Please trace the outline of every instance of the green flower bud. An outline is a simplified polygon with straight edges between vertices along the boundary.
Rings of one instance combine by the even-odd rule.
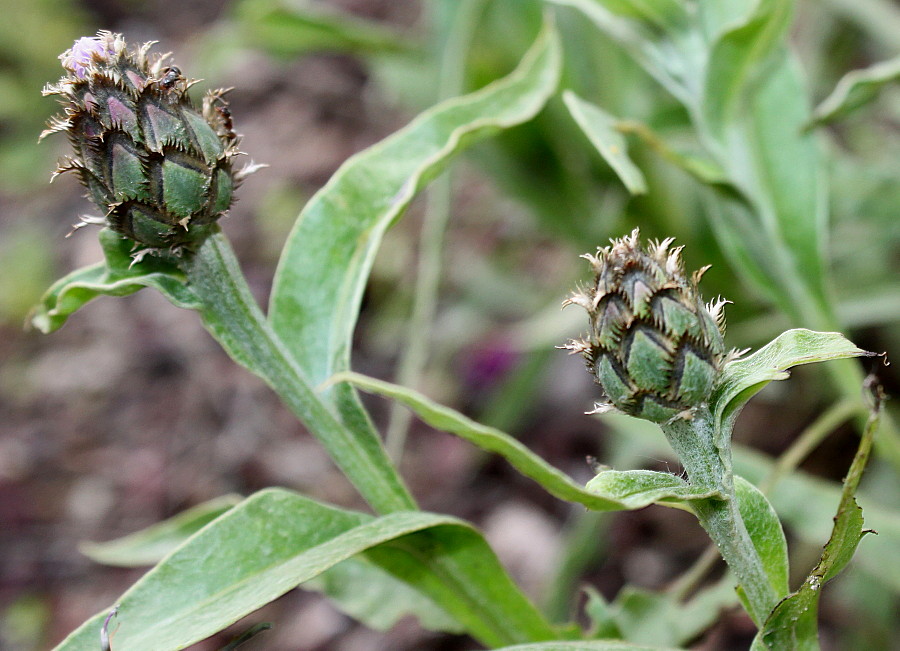
[[[682,247],[670,248],[673,238],[649,244],[646,250],[638,242],[639,232],[636,228],[630,236],[612,241],[612,245],[585,257],[593,268],[595,279],[590,287],[571,296],[565,303],[583,306],[590,317],[590,332],[588,338],[570,342],[567,348],[584,356],[589,369],[604,392],[608,401],[597,405],[597,413],[613,409],[658,423],[664,423],[706,402],[721,370],[731,353],[726,352],[724,341],[724,299],[705,306],[696,287],[708,266],[686,277],[680,255]]]
[[[130,50],[120,35],[102,31],[96,37],[79,39],[72,48],[60,56],[66,73],[57,84],[46,86],[43,94],[60,96],[64,112],[52,119],[40,138],[54,132],[66,132],[75,152],[61,163],[53,175],[74,171],[88,191],[88,197],[103,211],[103,218],[83,218],[82,223],[101,223],[139,244],[142,249],[178,251],[196,246],[214,230],[216,220],[231,206],[234,188],[253,167],[234,173],[231,161],[240,153],[223,90],[209,91],[199,112],[186,92],[195,81],[186,79],[177,67],[163,64],[167,55],[148,56],[151,43]]]

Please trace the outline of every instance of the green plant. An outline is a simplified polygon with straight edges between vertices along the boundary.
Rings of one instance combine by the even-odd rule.
[[[43,331],[53,331],[86,302],[100,295],[123,295],[151,286],[179,307],[197,310],[206,328],[236,361],[264,379],[319,440],[377,515],[338,509],[284,489],[269,489],[234,504],[218,502],[126,540],[93,546],[91,553],[98,559],[127,565],[160,562],[118,602],[111,645],[114,650],[181,648],[214,633],[299,584],[316,578],[325,593],[346,606],[354,585],[377,586],[384,591],[383,608],[366,621],[383,626],[401,613],[414,612],[426,627],[467,632],[486,646],[537,650],[651,648],[688,642],[738,585],[738,595],[759,629],[754,649],[816,648],[815,612],[821,585],[845,567],[864,532],[854,497],[872,442],[878,410],[874,408],[844,486],[832,536],[819,564],[796,592],[789,591],[787,548],[779,517],[760,489],[733,471],[731,432],[736,417],[749,398],[792,366],[867,354],[838,334],[788,329],[751,356],[728,358],[714,309],[703,307],[696,284],[686,279],[676,256],[643,252],[634,235],[593,260],[599,276],[591,290],[574,298],[592,313],[592,336],[574,348],[584,351],[614,406],[658,423],[687,470],[688,478],[643,470],[603,470],[584,488],[500,430],[479,424],[409,388],[358,375],[350,370],[350,343],[365,285],[382,235],[399,218],[415,194],[457,154],[474,142],[531,120],[558,90],[563,54],[551,19],[514,72],[478,91],[443,101],[385,140],[349,160],[304,209],[282,253],[267,316],[253,300],[228,243],[213,220],[227,202],[219,203],[186,242],[168,217],[147,241],[110,211],[128,189],[114,181],[95,194],[109,221],[100,235],[105,261],[66,276],[50,289],[32,320]],[[431,424],[498,454],[553,495],[596,511],[629,510],[657,504],[689,511],[697,515],[735,574],[722,580],[725,588],[699,594],[686,603],[664,598],[657,616],[685,620],[673,641],[626,647],[617,639],[646,643],[627,629],[631,608],[623,600],[617,612],[595,595],[590,606],[594,629],[554,624],[513,584],[478,531],[460,519],[419,511],[354,390],[354,386],[391,397]],[[707,181],[744,212],[750,204],[740,184],[709,160],[687,159],[663,149]],[[170,202],[206,206],[211,182],[179,184],[155,209],[168,216]],[[817,266],[787,281],[786,299],[819,310],[818,298],[803,294],[822,280]],[[72,634],[58,649],[93,649],[110,616],[101,612]],[[599,143],[607,142],[597,112],[570,93],[565,102]],[[662,33],[684,20],[673,3],[668,14],[640,16],[625,2],[614,4],[622,20],[654,20]],[[83,155],[115,140],[125,125],[113,121],[77,143]],[[204,117],[216,138],[230,138],[214,99]],[[111,55],[101,34],[86,61],[99,67]],[[104,89],[111,81],[80,76],[71,64],[73,90],[94,82]],[[690,100],[685,80],[663,79],[679,99]],[[167,75],[160,68],[152,77],[159,95],[168,100]],[[663,400],[665,411],[643,409],[647,392]],[[636,355],[634,323],[644,326],[644,354]],[[639,33],[633,44],[654,53],[652,34]],[[146,176],[142,167],[129,176],[139,192]],[[115,168],[118,152],[107,150],[98,158]],[[780,283],[792,273],[789,264],[769,280]],[[676,353],[690,350],[699,362],[691,365]],[[622,148],[600,148],[618,161]],[[798,253],[788,249],[778,255],[781,263]],[[190,231],[193,209],[179,226]],[[748,274],[757,272],[761,260],[751,259]],[[769,34],[749,30],[751,43]],[[135,239],[146,254],[133,256]],[[664,377],[656,377],[664,357]]]

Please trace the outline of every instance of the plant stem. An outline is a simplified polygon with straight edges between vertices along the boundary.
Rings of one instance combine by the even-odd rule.
[[[765,494],[771,491],[778,481],[795,469],[804,458],[830,433],[839,425],[855,414],[865,411],[862,403],[848,400],[844,400],[832,406],[798,436],[794,442],[779,458],[768,475],[759,485],[760,491]],[[705,550],[690,569],[669,587],[668,591],[679,600],[685,599],[694,589],[720,558],[720,554],[716,546],[712,545]]]
[[[563,550],[552,582],[546,590],[543,609],[552,622],[565,622],[571,617],[577,588],[588,567],[597,564],[607,554],[606,531],[609,527],[610,519],[606,513],[579,509],[573,515],[573,521],[567,526],[563,536]]]
[[[698,409],[691,420],[677,419],[663,426],[666,436],[686,470],[691,483],[699,487],[718,490],[722,495],[722,499],[713,498],[692,503],[693,510],[701,524],[718,548],[723,558],[734,573],[746,597],[749,614],[757,625],[761,626],[780,598],[770,581],[740,513],[735,493],[729,447],[725,445],[720,449],[716,441],[722,439],[715,430],[713,419],[707,408]]]
[[[866,413],[865,407],[860,400],[854,401],[846,399],[829,408],[801,433],[786,451],[781,454],[769,473],[758,486],[761,492],[767,495],[782,478],[793,471],[811,451],[817,447],[835,428],[854,415]]]
[[[318,396],[264,316],[251,294],[228,242],[220,232],[206,240],[194,256],[183,261],[182,266],[188,277],[189,287],[202,305],[199,310],[205,326],[233,359],[265,380],[279,395],[288,407],[321,442],[336,464],[376,511],[382,514],[416,509],[416,504],[391,463],[379,438],[368,428],[352,429],[345,425]],[[544,619],[536,619],[531,630],[513,630],[508,622],[496,619],[489,610],[475,609],[471,615],[476,625],[469,631],[486,644],[506,645],[524,641],[543,641],[556,635],[553,629]],[[438,580],[449,586],[450,593],[464,594],[477,603],[493,593],[481,586],[465,584],[465,578],[455,573],[455,559],[447,558],[437,562]]]
[[[251,293],[228,241],[220,232],[208,238],[196,253],[183,261],[182,266],[188,277],[190,287],[202,304],[200,311],[205,327],[233,359],[266,381],[290,409],[320,441],[333,460],[374,510],[382,514],[417,508],[414,500],[390,461],[378,437],[369,435],[364,430],[352,431],[345,426],[317,395],[284,345],[270,326]]]
[[[713,544],[708,546],[697,559],[692,566],[667,588],[667,592],[673,596],[677,601],[684,601],[697,587],[709,571],[722,559],[717,547]]]
[[[441,278],[441,259],[446,228],[449,219],[452,189],[452,174],[448,171],[432,183],[427,195],[427,205],[423,222],[420,245],[420,253],[413,311],[409,324],[398,373],[398,383],[408,386],[417,386],[426,361],[430,334],[437,308],[437,299]],[[484,0],[469,0],[452,9],[450,29],[443,45],[440,61],[438,100],[444,100],[459,94],[463,89],[466,58],[473,33],[484,7]],[[386,436],[386,447],[391,458],[398,462],[401,458],[412,416],[409,411],[395,403],[391,409]]]

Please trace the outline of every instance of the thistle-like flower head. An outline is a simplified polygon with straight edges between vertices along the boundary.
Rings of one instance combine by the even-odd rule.
[[[120,34],[101,31],[94,37],[83,37],[59,57],[66,72],[57,84],[47,85],[43,94],[59,96],[64,112],[52,119],[41,137],[56,132],[67,132],[75,153],[61,162],[54,175],[74,171],[104,216],[83,221],[102,223],[136,242],[139,249],[160,251],[190,249],[214,231],[216,221],[231,205],[235,186],[254,166],[238,172],[232,171],[233,158],[238,155],[238,136],[234,133],[223,90],[208,92],[199,111],[193,104],[186,90],[195,82],[184,77],[179,68],[165,63],[167,55],[150,55],[151,43],[130,49]]]
[[[598,405],[597,411],[616,410],[660,423],[685,414],[708,400],[717,377],[728,357],[723,338],[725,301],[720,299],[708,305],[702,302],[698,289],[699,280],[707,268],[696,271],[689,278],[685,273],[681,256],[681,247],[671,248],[672,238],[642,247],[639,241],[639,232],[637,228],[629,236],[611,241],[611,246],[599,249],[595,255],[585,255],[595,274],[593,283],[585,290],[574,293],[564,304],[578,304],[587,310],[591,322],[588,338],[570,342],[567,348],[584,356],[589,369],[604,391],[608,402]]]

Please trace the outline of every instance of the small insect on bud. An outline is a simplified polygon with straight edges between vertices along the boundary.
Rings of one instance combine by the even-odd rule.
[[[636,228],[630,236],[611,241],[611,246],[599,249],[595,255],[585,255],[595,274],[593,283],[585,290],[573,294],[563,305],[576,304],[586,308],[590,321],[590,334],[583,340],[573,341],[565,348],[583,355],[591,372],[605,393],[608,403],[598,405],[597,411],[616,410],[662,424],[678,416],[688,416],[691,409],[707,402],[718,375],[729,356],[724,346],[724,299],[707,306],[702,302],[697,285],[706,267],[686,277],[681,259],[681,247],[670,249],[672,238],[652,243],[645,249],[639,243],[639,232]]]
[[[163,76],[159,81],[160,86],[168,90],[174,88],[177,82],[183,79],[180,69],[175,66],[171,66],[163,70]]]
[[[186,79],[178,66],[164,65],[165,55],[149,55],[150,43],[130,49],[120,35],[101,30],[96,37],[80,39],[60,57],[66,73],[59,82],[45,88],[44,95],[59,95],[64,113],[52,119],[42,138],[52,132],[67,132],[75,153],[60,164],[54,175],[74,171],[88,190],[88,197],[101,209],[103,218],[85,219],[83,223],[99,222],[135,242],[145,251],[180,251],[193,248],[215,230],[215,222],[231,206],[235,187],[250,170],[233,171],[233,160],[238,154],[238,137],[233,131],[230,113],[220,91],[209,92],[201,111],[195,108],[187,92],[193,81]]]

